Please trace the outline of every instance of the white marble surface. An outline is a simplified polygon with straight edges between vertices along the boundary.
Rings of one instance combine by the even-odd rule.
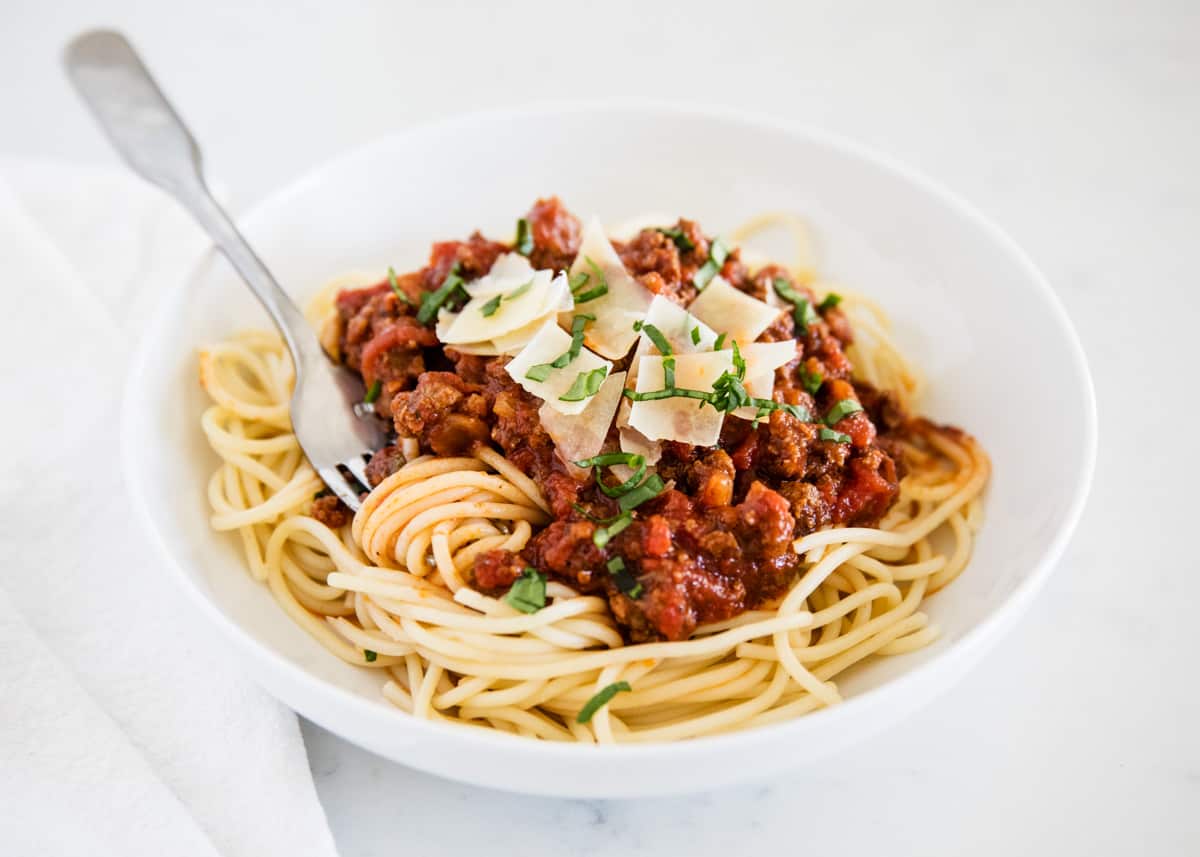
[[[806,120],[884,150],[939,179],[974,202],[1022,243],[1050,276],[1081,333],[1096,381],[1102,425],[1094,493],[1075,540],[1035,609],[968,679],[924,712],[851,751],[778,780],[732,791],[634,803],[558,801],[502,795],[444,782],[380,760],[308,724],[305,731],[318,788],[343,854],[726,854],[741,850],[914,854],[1180,854],[1200,852],[1200,692],[1195,665],[1200,626],[1190,615],[1200,596],[1200,569],[1188,542],[1199,472],[1187,445],[1200,412],[1194,400],[1200,289],[1191,262],[1200,228],[1200,5],[1187,2],[1006,4],[692,3],[670,8],[622,2],[583,5],[345,4],[196,3],[185,9],[148,1],[7,3],[0,12],[0,137],[4,151],[100,162],[112,159],[52,63],[66,37],[89,24],[118,25],[133,37],[204,144],[211,170],[243,206],[343,148],[422,120],[476,107],[561,97],[638,94],[736,106]],[[1055,424],[1049,413],[1024,415],[1032,444]]]

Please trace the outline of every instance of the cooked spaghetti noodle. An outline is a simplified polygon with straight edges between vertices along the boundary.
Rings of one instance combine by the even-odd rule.
[[[955,579],[966,566],[982,518],[981,497],[989,472],[987,456],[968,434],[914,419],[900,445],[907,471],[896,499],[875,527],[825,526],[794,541],[801,574],[781,598],[723,621],[699,625],[687,639],[628,644],[607,600],[550,578],[542,608],[530,613],[472,587],[470,571],[478,557],[491,551],[522,552],[537,530],[552,519],[551,506],[537,483],[489,445],[462,456],[421,455],[412,439],[403,445],[407,462],[372,489],[350,524],[335,530],[307,514],[314,495],[324,487],[301,453],[287,418],[293,371],[281,339],[272,333],[242,333],[201,353],[201,380],[214,402],[201,419],[210,444],[222,461],[207,487],[214,529],[238,533],[252,576],[266,584],[286,612],[329,650],[352,665],[382,671],[384,697],[409,714],[549,740],[606,743],[672,741],[768,724],[836,703],[842,698],[834,679],[868,656],[906,654],[931,642],[938,633],[922,609],[923,600]],[[912,397],[918,382],[892,343],[881,309],[849,296],[842,306],[869,336],[856,344],[856,365],[872,383]],[[603,691],[606,697],[589,719],[578,715]]]

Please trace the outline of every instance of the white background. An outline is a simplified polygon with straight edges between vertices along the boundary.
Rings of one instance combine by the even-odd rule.
[[[379,760],[310,725],[305,731],[318,788],[343,854],[708,854],[809,852],[920,854],[1179,854],[1200,852],[1199,566],[1190,545],[1200,474],[1194,459],[1200,302],[1195,260],[1200,242],[1200,3],[1176,2],[981,4],[738,3],[444,4],[271,4],[65,3],[0,0],[0,152],[98,162],[114,160],[58,72],[57,55],[68,36],[90,25],[113,24],[129,34],[203,143],[211,174],[242,208],[342,149],[425,120],[475,108],[561,98],[637,95],[725,105],[796,119],[855,138],[912,164],[973,201],[1025,246],[1056,286],[1081,334],[1096,379],[1101,425],[1097,479],[1076,539],[1033,611],[969,678],[924,712],[854,750],[776,781],[726,792],[626,803],[559,801],[503,795],[444,782]],[[1030,444],[1055,428],[1055,414],[1012,414],[1028,426]],[[703,780],[703,771],[680,771],[681,780]]]

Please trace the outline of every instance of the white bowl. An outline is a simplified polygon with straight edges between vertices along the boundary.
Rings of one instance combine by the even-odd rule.
[[[344,665],[309,638],[247,574],[236,539],[210,531],[204,486],[216,463],[197,422],[206,401],[197,383],[196,348],[246,326],[267,326],[266,317],[223,261],[211,254],[167,293],[131,372],[124,411],[123,450],[126,476],[139,514],[161,550],[170,574],[251,675],[283,702],[324,727],[389,759],[450,778],[502,789],[558,796],[625,797],[712,788],[803,764],[892,725],[954,682],[1014,623],[1037,593],[1075,526],[1089,486],[1097,443],[1093,391],[1083,352],[1063,309],[1042,276],[1013,242],[966,204],[911,171],[824,134],[726,114],[626,104],[472,115],[420,128],[367,145],[310,174],[258,206],[243,221],[247,236],[283,285],[302,300],[324,281],[349,269],[416,268],[433,240],[464,236],[474,228],[503,237],[538,195],[560,194],[573,211],[611,222],[649,210],[684,213],[714,232],[726,231],[755,213],[782,208],[808,217],[819,240],[821,273],[877,298],[894,316],[897,338],[929,376],[923,412],[974,432],[991,455],[995,469],[986,500],[986,522],[967,572],[926,606],[943,635],[919,653],[869,662],[839,680],[848,701],[777,726],[667,745],[604,747],[555,744],[417,720],[384,702],[379,673]]]

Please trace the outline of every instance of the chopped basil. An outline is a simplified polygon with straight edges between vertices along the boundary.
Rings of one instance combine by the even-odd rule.
[[[694,345],[698,345],[700,343],[701,335],[699,327],[698,326],[692,328],[690,335],[691,340]]]
[[[802,335],[806,334],[810,325],[819,320],[820,317],[809,300],[803,298],[795,306],[793,314],[798,333]]]
[[[514,248],[516,252],[524,256],[529,256],[534,248],[534,243],[532,234],[528,220],[523,218],[517,220]]]
[[[669,356],[673,353],[672,349],[666,338],[655,325],[647,323],[642,323],[641,332],[646,334],[647,336],[662,355]]]
[[[559,401],[572,402],[581,401],[595,395],[599,390],[607,375],[607,367],[602,366],[593,370],[580,372],[568,391],[559,397]]]
[[[504,301],[510,301],[519,297],[529,291],[533,284],[534,281],[532,277],[531,279],[514,290],[510,293],[504,296]]]
[[[534,568],[526,567],[519,578],[514,582],[503,600],[512,607],[521,612],[529,614],[534,613],[543,608],[546,602],[546,576]]]
[[[601,528],[597,528],[593,536],[593,541],[596,547],[603,549],[611,539],[629,526],[632,522],[632,513],[628,511],[624,511],[613,519],[606,527]]]
[[[585,257],[585,263],[592,269],[592,274],[580,274],[587,278],[581,281],[577,287],[572,279],[572,293],[576,304],[581,304],[598,298],[608,293],[608,285],[606,277],[602,269],[589,257]],[[582,287],[594,278],[597,285],[585,291],[581,291]]]
[[[497,294],[483,305],[480,309],[481,314],[485,317],[490,317],[496,313],[499,308],[502,299],[502,295]]]
[[[832,309],[839,305],[842,299],[840,295],[831,292],[825,296],[818,306],[818,310],[822,312]]]
[[[585,327],[587,322],[596,320],[594,315],[581,313],[574,316],[572,322],[572,337],[569,349],[550,363],[536,364],[530,367],[526,372],[525,377],[536,382],[543,382],[548,378],[552,370],[564,368],[576,359],[581,353]],[[578,401],[578,399],[563,399],[567,401]],[[603,381],[603,375],[600,380]]]
[[[425,293],[422,298],[420,307],[417,313],[417,320],[423,324],[427,324],[436,317],[439,310],[458,292],[465,295],[465,291],[462,288],[465,282],[460,275],[460,264],[456,261],[440,287],[435,291]]]
[[[695,244],[684,230],[679,227],[674,227],[670,228],[658,228],[657,231],[669,238],[674,242],[678,249],[684,252],[689,252],[695,249]]]
[[[810,372],[807,368],[802,366],[800,370],[800,378],[803,388],[810,394],[815,395],[819,390],[823,382],[823,376],[818,372]]]
[[[614,583],[620,592],[633,599],[637,599],[643,593],[643,587],[626,568],[623,560],[619,556],[608,561],[607,568],[613,578]]]
[[[850,399],[842,399],[835,404],[825,416],[824,421],[827,425],[832,426],[844,418],[858,412],[863,410],[862,406],[857,401]]]
[[[589,722],[598,710],[605,706],[619,692],[630,692],[632,688],[627,681],[619,681],[605,687],[589,699],[577,716],[576,721],[581,724],[585,724]]]
[[[363,397],[363,403],[368,404],[374,403],[378,398],[382,390],[382,384],[380,380],[376,379]]]
[[[820,427],[818,434],[819,441],[832,441],[838,443],[850,443],[851,439],[848,434],[842,433],[826,427]]]
[[[715,237],[710,244],[709,257],[693,277],[693,281],[698,290],[703,291],[714,277],[720,272],[729,254],[729,250],[720,237]]]
[[[618,464],[623,464],[629,466],[636,466],[643,462],[643,457],[637,454],[621,452],[599,454],[594,457],[572,462],[578,467],[610,466]]]
[[[773,280],[773,288],[780,297],[793,305],[793,316],[798,334],[803,335],[807,333],[808,326],[820,318],[810,300],[798,291],[785,279],[778,277]]]
[[[369,650],[363,650],[365,661],[369,663],[377,660],[378,655],[375,651]]]
[[[617,486],[610,486],[603,482],[597,472],[596,479],[597,485],[603,493],[612,498],[617,498],[636,488],[645,474],[647,467],[642,456],[635,455],[636,462],[628,465],[635,468],[633,475]]]
[[[390,265],[387,271],[387,276],[389,284],[398,299],[403,303],[412,306],[413,302],[408,296],[399,286],[394,269]]]
[[[618,498],[618,504],[622,511],[630,511],[645,502],[656,497],[665,490],[665,486],[661,478],[656,474],[652,474],[641,484]]]
[[[726,332],[721,332],[714,343],[714,350],[722,350],[727,336]]]

